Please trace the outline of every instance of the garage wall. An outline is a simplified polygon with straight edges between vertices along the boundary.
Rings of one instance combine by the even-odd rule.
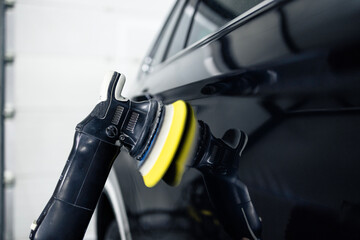
[[[117,70],[126,74],[128,81],[125,91],[134,79],[141,61],[169,11],[174,1],[162,0],[151,1],[141,0],[126,1],[120,0],[97,1],[93,0],[17,0],[10,16],[8,29],[11,33],[8,46],[13,48],[15,60],[8,74],[8,95],[13,96],[11,100],[16,112],[15,117],[7,120],[6,163],[8,170],[14,171],[16,182],[12,201],[7,202],[8,209],[12,209],[12,214],[8,215],[7,222],[8,228],[7,233],[8,239],[24,239],[28,237],[30,224],[37,218],[51,195],[70,151],[75,127],[92,109],[96,104],[103,75],[109,70]],[[86,239],[94,239],[95,235],[93,226],[89,227]]]

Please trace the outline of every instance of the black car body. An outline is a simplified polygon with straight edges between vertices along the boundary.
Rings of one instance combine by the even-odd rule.
[[[360,0],[341,1],[337,0],[251,1],[247,0],[231,1],[206,0],[198,1],[189,0],[177,2],[161,32],[143,63],[136,86],[132,91],[132,98],[138,100],[157,98],[168,104],[182,98],[194,107],[197,117],[207,123],[215,136],[220,137],[230,128],[237,128],[247,133],[249,142],[241,158],[238,175],[248,188],[256,210],[263,220],[262,239],[360,239],[360,64]],[[146,189],[132,159],[127,161],[116,161],[114,168],[123,200],[122,206],[126,209],[129,223],[119,224],[120,218],[114,209],[118,203],[105,194],[98,206],[98,228],[99,240],[103,238],[110,222],[116,219],[123,237],[130,234],[129,230],[120,229],[128,225],[134,233],[139,223],[139,216],[151,216],[153,220],[146,222],[149,228],[157,221],[155,216],[170,214],[175,218],[176,209],[186,208],[188,202],[182,198],[184,190],[195,191],[193,181],[199,174],[195,171],[187,172],[180,187],[172,188],[161,183],[153,189]],[[205,198],[201,198],[200,205],[209,206]]]

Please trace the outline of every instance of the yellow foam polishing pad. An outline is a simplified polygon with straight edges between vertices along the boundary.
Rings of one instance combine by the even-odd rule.
[[[193,110],[189,104],[187,104],[188,112],[186,125],[184,130],[182,139],[174,158],[172,162],[163,179],[168,185],[176,186],[180,183],[185,170],[186,163],[193,158],[194,152],[196,147],[197,129],[197,122]]]
[[[164,109],[165,107],[162,123],[159,127],[156,137],[147,157],[143,161],[145,162],[141,165],[139,170],[143,177],[144,182],[147,187],[152,187],[158,183],[162,178],[166,172],[170,165],[176,153],[181,141],[185,127],[188,113],[188,109],[184,101],[179,100],[174,103],[169,105],[165,105]]]

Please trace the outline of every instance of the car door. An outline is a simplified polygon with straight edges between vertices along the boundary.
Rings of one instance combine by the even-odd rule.
[[[360,4],[356,1],[276,1],[179,1],[177,6],[182,6],[172,25],[170,19],[149,54],[139,75],[138,86],[133,92],[134,96],[159,98],[167,104],[179,99],[187,100],[195,109],[198,119],[205,121],[210,127],[215,136],[220,137],[230,128],[238,128],[248,133],[249,141],[240,162],[239,177],[248,187],[256,209],[263,220],[263,239],[338,239],[345,236],[349,239],[355,239],[359,236],[360,168],[358,144],[360,140],[359,82],[359,32],[356,28]]]

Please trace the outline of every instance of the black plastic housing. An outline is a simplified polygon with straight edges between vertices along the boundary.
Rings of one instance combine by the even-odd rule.
[[[120,147],[100,140],[84,133],[76,132],[75,135],[73,147],[68,160],[60,177],[52,197],[51,198],[37,221],[38,228],[35,233],[33,230],[30,235],[30,239],[60,239],[82,239],[85,233],[87,227],[105,183],[113,162],[120,151]]]
[[[142,156],[157,129],[162,109],[162,104],[155,100],[151,100],[140,102],[134,102],[122,97],[119,93],[115,93],[116,89],[122,89],[125,80],[120,73],[114,72],[109,81],[106,100],[98,103],[90,115],[77,125],[73,146],[68,159],[51,198],[32,228],[29,239],[38,240],[75,240],[82,239],[96,206],[114,161],[118,155],[122,146],[126,148],[131,156],[138,159]]]

